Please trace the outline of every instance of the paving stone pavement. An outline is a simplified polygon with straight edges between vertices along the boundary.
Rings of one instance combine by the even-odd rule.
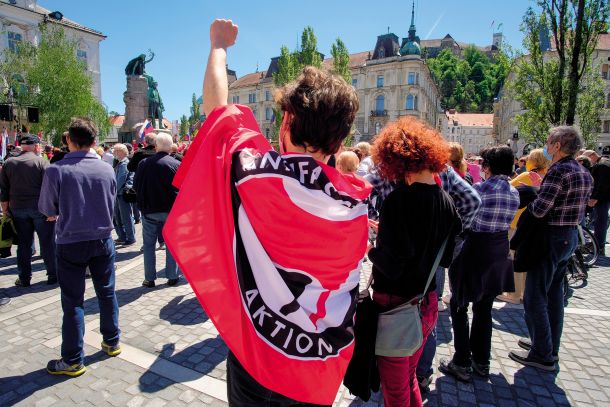
[[[87,373],[75,379],[60,378],[48,375],[44,369],[48,360],[59,357],[61,341],[61,308],[58,287],[45,285],[44,266],[40,258],[35,258],[33,284],[29,289],[14,287],[16,272],[16,257],[0,259],[0,297],[12,297],[12,303],[0,309],[0,340],[4,345],[0,350],[0,406],[53,406],[76,405],[117,406],[226,406],[226,347],[185,281],[174,287],[168,287],[162,270],[159,274],[156,288],[142,288],[143,262],[138,245],[119,250],[117,258],[117,294],[120,307],[123,353],[118,358],[108,358],[99,349],[99,312],[93,289],[89,281],[85,301]],[[522,368],[507,357],[508,351],[515,347],[517,338],[526,332],[521,307],[496,303],[493,313],[494,330],[490,381],[476,380],[471,384],[462,384],[437,372],[426,401],[427,406],[610,406],[610,307],[606,298],[610,288],[610,259],[604,258],[591,270],[587,286],[573,289],[567,306],[559,374],[542,373],[532,368]],[[447,311],[439,314],[439,343],[435,365],[440,357],[450,357],[452,353],[451,323]],[[367,403],[353,397],[342,387],[337,395],[334,406],[382,406],[378,393]],[[370,263],[365,263],[361,283],[365,286],[370,270]],[[157,251],[157,264],[164,264],[164,252]]]

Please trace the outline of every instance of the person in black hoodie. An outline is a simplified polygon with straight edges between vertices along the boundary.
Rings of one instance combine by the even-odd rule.
[[[145,146],[142,150],[138,149],[133,155],[128,165],[128,171],[132,172],[136,172],[138,166],[141,161],[156,154],[155,145],[156,145],[155,140],[157,134],[153,132],[146,135],[144,140]]]

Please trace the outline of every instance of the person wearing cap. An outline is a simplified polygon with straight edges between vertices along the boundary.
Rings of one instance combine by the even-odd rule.
[[[40,156],[41,149],[39,137],[32,135],[22,135],[21,142],[22,152],[6,161],[0,174],[0,199],[3,215],[12,217],[18,237],[17,259],[19,276],[15,282],[16,286],[29,287],[32,276],[32,247],[34,240],[34,231],[38,236],[42,255],[47,272],[47,284],[51,285],[57,283],[54,234],[55,236],[55,222],[39,212],[38,205],[44,174],[50,163]]]
[[[593,208],[593,213],[594,233],[598,243],[599,254],[605,256],[605,247],[608,224],[608,213],[610,205],[610,160],[602,157],[596,152],[592,150],[585,150],[582,155],[589,158],[592,164],[591,171],[594,182],[591,198],[588,203],[588,206]]]

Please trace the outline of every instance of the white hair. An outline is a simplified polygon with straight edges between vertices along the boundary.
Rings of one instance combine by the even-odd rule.
[[[158,152],[162,152],[171,153],[173,141],[171,136],[169,134],[163,133],[158,133],[156,137],[155,136],[155,141],[156,151]]]
[[[116,154],[116,152],[121,152],[125,154],[126,155],[128,155],[128,148],[124,145],[126,144],[115,144],[113,150]]]

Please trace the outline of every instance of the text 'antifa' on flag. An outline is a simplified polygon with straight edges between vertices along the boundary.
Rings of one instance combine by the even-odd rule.
[[[371,185],[354,176],[347,176],[307,155],[290,153],[279,155],[261,133],[250,109],[245,106],[231,105],[213,109],[195,138],[173,182],[181,190],[163,230],[166,242],[203,306],[227,345],[250,375],[267,388],[301,402],[332,405],[353,351],[353,322],[362,259],[367,245],[367,208],[364,201],[370,193]]]

